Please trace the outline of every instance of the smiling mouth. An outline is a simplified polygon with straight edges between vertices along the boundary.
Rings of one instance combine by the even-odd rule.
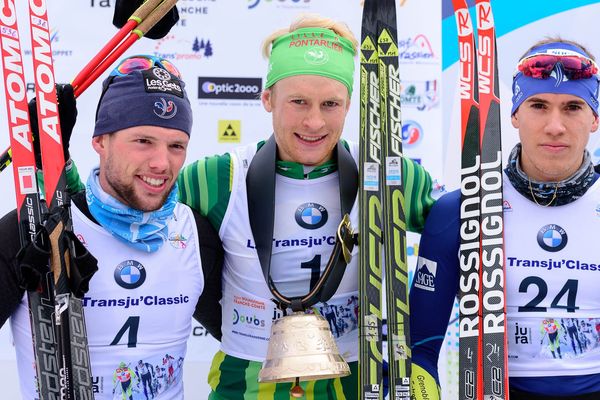
[[[141,176],[141,178],[144,182],[153,187],[159,187],[163,185],[167,180],[165,179],[152,178],[144,176]]]
[[[298,137],[302,140],[307,142],[314,143],[320,141],[326,137],[326,135],[320,136],[306,136],[298,134],[295,135]]]

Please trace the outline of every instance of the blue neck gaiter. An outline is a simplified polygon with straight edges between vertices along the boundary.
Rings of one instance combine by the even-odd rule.
[[[149,212],[145,212],[128,207],[104,191],[99,184],[99,168],[95,167],[91,172],[87,181],[86,190],[86,198],[89,210],[98,223],[118,239],[139,250],[147,252],[156,252],[168,238],[168,224],[173,217],[173,212],[178,199],[177,195],[178,191],[177,184],[172,189],[164,204],[160,209]]]

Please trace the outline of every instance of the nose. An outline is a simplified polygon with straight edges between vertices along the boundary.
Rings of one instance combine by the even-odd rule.
[[[154,172],[161,173],[167,171],[170,163],[169,156],[169,150],[167,146],[156,146],[154,150],[151,154],[149,162],[149,166]]]
[[[314,105],[308,110],[303,122],[306,127],[312,131],[318,131],[322,129],[325,124],[325,120],[322,113],[321,109],[318,105]]]
[[[554,135],[561,135],[567,130],[563,121],[563,116],[560,110],[556,109],[557,110],[553,110],[549,113],[547,122],[545,126],[545,130],[547,134]]]

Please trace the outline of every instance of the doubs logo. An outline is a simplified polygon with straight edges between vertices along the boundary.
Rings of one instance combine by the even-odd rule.
[[[246,315],[241,313],[236,309],[234,309],[233,320],[233,325],[243,324],[244,325],[251,328],[265,328],[265,319],[260,319],[255,315]]]

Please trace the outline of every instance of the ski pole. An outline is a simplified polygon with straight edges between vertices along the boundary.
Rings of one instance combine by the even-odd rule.
[[[77,96],[86,89],[134,43],[141,38],[162,18],[174,7],[178,0],[164,0],[161,4],[152,11],[129,35],[118,47],[103,60],[101,62],[74,90],[75,96]]]
[[[163,0],[147,0],[130,16],[127,22],[109,41],[88,63],[78,74],[71,83],[71,84],[75,90],[82,82],[86,80],[90,73],[96,69],[100,62],[118,46],[128,34],[150,14]]]

